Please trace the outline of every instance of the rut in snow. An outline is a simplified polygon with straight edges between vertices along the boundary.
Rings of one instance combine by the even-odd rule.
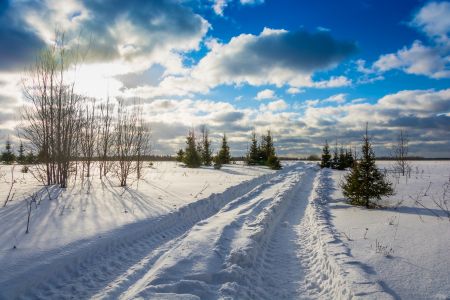
[[[15,288],[3,291],[5,297],[34,298],[59,298],[130,299],[138,297],[147,298],[189,298],[194,299],[237,298],[241,299],[344,298],[352,295],[338,267],[327,255],[320,231],[315,224],[316,219],[311,210],[311,201],[316,200],[314,191],[320,179],[316,166],[300,163],[276,173],[255,179],[231,188],[222,194],[198,201],[141,227],[132,227],[83,247],[39,266],[44,278],[37,273],[31,272],[24,276],[25,283],[20,294],[7,294]]]

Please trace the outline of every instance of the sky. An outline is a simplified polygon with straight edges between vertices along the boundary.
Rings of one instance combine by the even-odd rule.
[[[40,49],[54,43],[55,30],[64,31],[68,47],[88,49],[76,72],[75,88],[78,93],[104,101],[108,96],[133,101],[138,98],[144,107],[145,116],[152,129],[153,154],[173,154],[184,145],[187,130],[207,124],[216,150],[221,136],[224,132],[229,139],[233,155],[244,155],[252,131],[262,134],[271,129],[279,156],[303,156],[320,153],[325,141],[354,147],[359,145],[364,128],[368,124],[377,155],[389,155],[400,131],[407,131],[410,143],[410,154],[428,157],[450,157],[450,1],[390,0],[341,1],[265,0],[43,0],[0,0],[0,143],[9,138],[18,144],[17,127],[20,123],[20,110],[24,104],[21,82]]]

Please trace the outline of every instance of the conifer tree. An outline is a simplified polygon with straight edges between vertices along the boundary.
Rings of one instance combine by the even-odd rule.
[[[363,138],[362,153],[360,162],[355,162],[350,173],[346,174],[342,187],[344,196],[348,198],[351,204],[365,206],[369,208],[377,205],[372,202],[373,199],[380,200],[382,196],[386,196],[393,195],[392,183],[388,182],[383,174],[377,168],[375,164],[375,155],[372,148],[368,134],[367,124],[366,127],[366,132]]]
[[[262,148],[263,153],[264,151],[264,155],[267,159],[265,160],[265,164],[271,168],[276,170],[281,169],[281,164],[277,156],[276,157],[275,149],[272,136],[270,130],[267,133],[267,135],[263,137],[264,141],[264,148]]]
[[[271,154],[268,158],[266,165],[270,167],[270,168],[274,170],[278,170],[282,168],[281,165],[281,163],[277,156],[275,154]]]
[[[25,161],[28,164],[35,164],[37,159],[36,158],[36,157],[33,152],[34,151],[30,151],[26,156]]]
[[[268,157],[267,155],[266,136],[262,134],[260,144],[258,148],[258,163],[262,165],[265,165],[267,161]]]
[[[339,150],[339,153],[337,165],[336,169],[340,170],[344,170],[348,167],[347,158],[343,147],[341,146]]]
[[[321,164],[321,168],[330,168],[332,167],[331,156],[328,142],[326,141],[322,151]]]
[[[251,141],[250,148],[247,154],[247,164],[250,165],[255,165],[258,163],[259,159],[259,152],[257,140],[255,131],[252,132],[252,137]]]
[[[218,154],[218,158],[221,164],[229,164],[231,160],[230,151],[227,140],[226,136],[224,133],[222,140],[222,145],[220,150]]]
[[[354,159],[351,149],[347,149],[349,150],[346,150],[345,155],[346,164],[346,168],[352,167],[354,163]]]
[[[184,157],[184,153],[183,149],[181,149],[177,152],[176,161],[181,162],[182,162]]]
[[[209,135],[208,130],[206,126],[202,126],[202,150],[201,155],[203,164],[206,166],[211,166],[212,162],[213,158],[212,160],[211,142],[209,139]]]
[[[183,160],[187,167],[192,168],[196,168],[201,166],[201,158],[199,153],[197,152],[195,134],[193,130],[190,130],[186,139],[186,144],[187,144],[184,155]]]
[[[271,156],[275,156],[275,150],[274,146],[273,141],[270,130],[268,130],[267,135],[263,137],[264,141],[264,146],[262,150],[264,151],[264,155],[266,162]]]
[[[332,163],[332,167],[333,169],[337,169],[339,166],[339,154],[337,144],[337,140],[336,142],[333,153]]]
[[[26,160],[24,147],[22,142],[21,141],[18,152],[19,154],[17,158],[17,162],[20,164],[24,164],[26,163],[25,159]]]
[[[221,169],[222,165],[221,161],[219,157],[219,156],[218,152],[213,158],[213,163],[214,163],[213,165],[214,169]]]
[[[7,140],[5,146],[5,151],[2,152],[2,159],[1,159],[4,163],[8,164],[12,164],[14,162],[15,158],[15,156],[12,150],[11,144],[9,140]]]

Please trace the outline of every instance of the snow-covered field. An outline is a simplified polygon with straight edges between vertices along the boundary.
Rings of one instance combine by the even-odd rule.
[[[449,180],[450,162],[414,162],[414,171],[407,184],[402,177],[396,185],[399,192],[387,202],[398,204],[396,208],[373,211],[348,206],[344,203],[337,184],[343,172],[318,169],[317,163],[295,162],[285,163],[282,170],[275,172],[265,168],[230,165],[220,170],[209,168],[187,169],[170,162],[162,162],[146,169],[144,180],[134,182],[126,189],[118,187],[115,182],[92,177],[92,182],[78,182],[66,191],[51,188],[52,200],[48,200],[47,193],[30,174],[22,174],[19,167],[15,171],[14,200],[0,209],[0,299],[215,299],[219,298],[242,299],[343,299],[357,297],[376,299],[403,298],[407,299],[450,298],[450,221],[432,204],[441,194],[443,184]],[[25,234],[27,210],[25,197],[39,188],[44,196],[40,204],[32,207],[30,233]],[[9,189],[10,166],[1,166],[0,171],[7,175],[0,183],[0,199],[5,199]],[[416,207],[408,195],[414,197],[426,191],[426,195],[419,200],[428,208]],[[378,254],[376,244],[389,247]]]
[[[376,210],[368,210],[348,205],[344,201],[339,185],[344,172],[340,171],[332,171],[330,175],[333,181],[333,189],[330,201],[332,223],[336,228],[337,234],[340,238],[349,248],[351,255],[366,272],[370,279],[379,282],[383,288],[397,298],[408,299],[450,299],[450,218],[447,213],[434,203],[446,200],[450,209],[450,161],[411,161],[412,170],[410,178],[401,176],[389,176],[395,187],[396,195],[390,197],[383,203],[391,208]],[[376,164],[381,168],[392,169],[392,162],[383,161]],[[448,190],[444,196],[444,188]]]

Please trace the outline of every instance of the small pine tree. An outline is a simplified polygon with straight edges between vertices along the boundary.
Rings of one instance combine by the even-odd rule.
[[[337,142],[336,141],[335,147],[333,153],[332,164],[332,168],[334,169],[338,169],[339,165],[339,154],[337,144]]]
[[[220,160],[219,154],[216,154],[213,158],[213,163],[214,163],[213,165],[214,169],[221,169],[222,165],[221,158]]]
[[[211,142],[209,139],[208,129],[204,125],[202,128],[202,150],[201,155],[203,164],[206,166],[211,166],[213,158],[212,159]]]
[[[252,136],[250,148],[247,154],[247,164],[250,165],[254,165],[258,164],[259,158],[260,160],[259,153],[260,152],[259,150],[256,135],[255,131],[253,131],[252,134]]]
[[[361,160],[353,165],[351,172],[346,175],[341,187],[342,187],[344,196],[348,198],[351,204],[365,206],[368,208],[375,206],[372,202],[373,199],[380,200],[382,196],[386,196],[393,195],[392,183],[388,182],[383,174],[377,168],[375,164],[375,155],[372,148],[368,134],[368,130],[366,125],[366,132],[363,138],[362,153]]]
[[[264,143],[263,144],[262,150],[264,153],[265,161],[267,162],[270,156],[275,156],[275,150],[274,146],[273,141],[270,130],[267,133],[267,135],[263,136]]]
[[[177,162],[181,162],[183,161],[184,155],[185,154],[183,150],[184,149],[180,149],[177,153],[176,160]]]
[[[346,168],[352,167],[354,163],[354,159],[351,149],[347,150],[346,150],[345,154]]]
[[[348,166],[347,158],[343,147],[341,146],[339,150],[338,162],[337,163],[336,169],[339,170],[345,170]]]
[[[222,140],[222,145],[220,150],[218,154],[218,159],[220,160],[221,164],[229,164],[231,160],[230,149],[228,145],[227,139],[225,134],[224,133]]]
[[[282,168],[281,165],[280,161],[276,155],[270,155],[267,161],[267,166],[274,170],[278,170]]]
[[[9,140],[7,140],[6,143],[5,147],[5,151],[3,152],[2,153],[1,159],[4,163],[8,164],[12,164],[15,160],[15,156],[12,150],[11,144]]]
[[[329,146],[327,140],[323,148],[321,160],[321,168],[330,168],[332,167],[331,156]]]
[[[192,168],[197,168],[201,166],[201,159],[200,155],[197,150],[196,146],[196,142],[194,130],[190,130],[186,139],[186,144],[187,144],[184,155],[183,160],[187,167]]]
[[[37,160],[36,157],[32,151],[31,151],[26,155],[26,159],[25,157],[26,164],[35,164]]]
[[[26,162],[25,152],[24,147],[22,142],[21,141],[18,152],[19,154],[17,158],[17,162],[20,164],[25,164]]]

